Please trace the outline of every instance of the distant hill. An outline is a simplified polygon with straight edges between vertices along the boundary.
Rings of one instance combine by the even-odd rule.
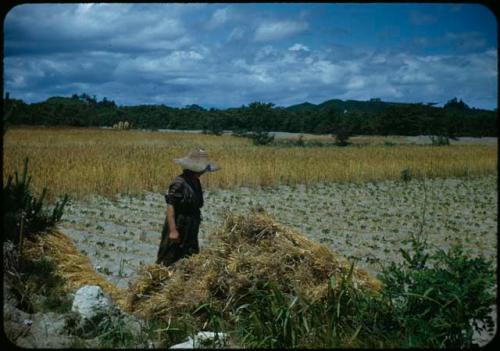
[[[324,110],[343,112],[343,111],[356,112],[376,113],[381,112],[390,107],[421,106],[434,107],[437,103],[424,103],[392,102],[386,102],[379,99],[375,98],[367,101],[331,99],[316,105],[308,102],[289,106],[285,108],[286,110],[299,113],[306,112],[318,112]],[[494,112],[489,110],[470,108],[460,100],[455,99],[449,101],[444,107],[445,109],[467,111],[471,114],[474,114],[484,112]]]
[[[332,99],[323,102],[317,105],[307,102],[290,106],[286,108],[289,111],[302,113],[301,112],[311,111],[332,110],[341,112],[348,111],[366,112],[371,113],[380,112],[391,106],[402,105],[411,105],[407,103],[384,102],[379,99],[372,99],[368,101],[348,100]]]
[[[308,102],[304,102],[304,103],[293,105],[286,107],[287,111],[298,112],[313,111],[317,110],[318,106],[314,104]]]
[[[73,106],[77,106],[84,105],[87,103],[86,102],[79,99],[75,99],[66,97],[61,97],[55,96],[57,97],[51,97],[49,98],[45,101],[40,103],[40,104],[44,103],[48,105],[56,105]]]

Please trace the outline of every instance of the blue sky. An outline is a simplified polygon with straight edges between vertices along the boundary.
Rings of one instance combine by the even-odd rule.
[[[442,104],[454,97],[461,98],[472,107],[491,109],[497,108],[498,52],[496,17],[485,7],[477,4],[389,4],[322,3],[254,4],[229,3],[209,4],[25,4],[14,7],[4,19],[4,91],[27,102],[42,101],[49,97],[86,93],[114,100],[120,105],[159,104],[180,107],[190,104],[219,108],[236,107],[255,101],[271,102],[281,107],[304,102],[319,103],[332,98],[362,100],[373,98],[397,102],[434,102]]]

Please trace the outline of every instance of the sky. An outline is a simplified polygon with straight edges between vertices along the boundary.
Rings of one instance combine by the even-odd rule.
[[[481,4],[393,3],[380,4],[358,3],[248,3],[144,4],[144,3],[24,4],[11,8],[4,20],[4,92],[30,103],[42,101],[50,97],[86,93],[101,100],[104,96],[120,105],[161,104],[176,107],[197,104],[207,108],[239,107],[256,101],[288,106],[305,102],[317,104],[330,99],[368,100],[374,97],[393,102],[436,103],[440,106],[456,96],[473,108],[497,109],[498,63],[497,23],[495,15]]]

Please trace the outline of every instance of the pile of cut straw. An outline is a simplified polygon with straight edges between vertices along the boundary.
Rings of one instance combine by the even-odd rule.
[[[306,238],[298,232],[277,223],[266,213],[255,211],[245,217],[227,212],[224,226],[210,236],[208,245],[201,253],[179,261],[172,267],[167,268],[157,265],[144,266],[130,292],[128,308],[145,318],[168,318],[178,313],[187,312],[208,301],[222,307],[241,301],[242,297],[259,282],[265,281],[275,283],[284,293],[292,293],[314,299],[322,299],[327,295],[330,278],[335,277],[338,285],[342,276],[348,275],[351,265],[343,256],[336,254],[326,247]],[[382,284],[363,270],[355,267],[352,276],[354,288],[378,290]]]

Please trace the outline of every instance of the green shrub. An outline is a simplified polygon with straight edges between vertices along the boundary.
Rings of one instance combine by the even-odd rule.
[[[402,181],[407,183],[407,182],[411,181],[412,177],[411,169],[407,168],[403,170],[402,170],[400,174],[400,178]]]
[[[248,137],[248,131],[246,129],[242,129],[238,128],[232,131],[231,135],[237,137]]]
[[[435,136],[431,135],[430,137],[432,145],[437,146],[443,146],[448,145],[450,144],[449,137],[444,135],[439,135]]]
[[[301,134],[298,139],[299,140],[295,141],[295,145],[297,146],[304,147],[305,145],[305,143],[303,139],[303,135]]]
[[[64,207],[68,201],[68,197],[66,194],[61,201],[56,203],[51,213],[44,207],[44,201],[47,191],[45,187],[40,197],[36,198],[30,190],[31,176],[28,176],[28,159],[26,158],[24,164],[23,172],[20,176],[15,171],[14,178],[10,175],[3,189],[3,204],[5,211],[3,215],[3,230],[6,239],[11,241],[16,245],[23,239],[39,233],[55,225],[62,217]]]
[[[219,124],[212,123],[208,128],[204,128],[202,131],[203,134],[209,134],[219,136],[223,135],[224,132],[222,126]]]
[[[351,135],[351,133],[349,129],[347,128],[342,128],[338,130],[336,135],[335,138],[335,144],[338,146],[345,146],[349,145],[349,139]]]
[[[55,272],[55,265],[45,257],[35,260],[25,260],[22,253],[23,239],[30,239],[34,236],[55,225],[60,219],[63,213],[63,209],[68,200],[67,195],[55,205],[50,213],[43,204],[47,191],[44,187],[40,199],[33,196],[30,189],[31,178],[28,174],[28,159],[25,159],[23,171],[20,176],[16,171],[14,176],[9,176],[7,181],[3,188],[3,230],[5,242],[11,243],[11,248],[6,250],[9,245],[4,245],[5,260],[4,265],[4,276],[11,291],[17,299],[17,307],[30,313],[36,310],[46,310],[67,311],[69,303],[66,296],[62,290],[63,280]],[[42,296],[40,299],[36,295]]]
[[[495,284],[495,276],[492,263],[481,257],[472,258],[464,252],[462,246],[457,246],[447,252],[441,249],[434,254],[425,253],[428,247],[427,243],[412,238],[413,253],[401,250],[404,262],[400,264],[393,263],[385,269],[380,278],[385,285],[383,292],[393,307],[393,313],[398,322],[401,331],[403,347],[454,347],[459,348],[474,346],[472,338],[474,330],[481,331],[487,329],[491,331],[494,323],[488,313],[496,300],[492,290]]]
[[[262,131],[258,131],[250,133],[246,134],[252,139],[254,145],[267,145],[273,142],[274,140],[274,136],[267,132]]]
[[[115,313],[100,321],[95,331],[100,341],[100,346],[106,348],[127,348],[135,345],[136,341],[134,335],[129,326],[125,322],[125,321],[119,313]]]

